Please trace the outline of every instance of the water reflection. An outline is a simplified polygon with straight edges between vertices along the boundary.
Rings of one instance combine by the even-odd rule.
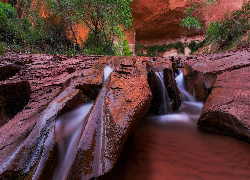
[[[181,108],[174,114],[155,116],[148,116],[144,118],[137,131],[127,144],[122,153],[117,165],[111,174],[102,179],[113,179],[136,180],[140,179],[147,180],[161,179],[165,180],[170,179],[181,180],[186,179],[190,180],[203,179],[207,180],[216,179],[230,179],[234,180],[243,179],[250,179],[250,145],[237,139],[222,135],[205,132],[198,129],[196,125],[202,107],[202,103],[192,102],[183,102]]]

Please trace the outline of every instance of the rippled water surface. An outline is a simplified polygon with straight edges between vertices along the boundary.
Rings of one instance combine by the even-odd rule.
[[[241,179],[250,180],[250,145],[242,141],[227,136],[204,132],[198,129],[196,125],[202,107],[202,103],[188,102],[184,102],[179,111],[172,115],[154,116],[148,116],[144,118],[133,138],[130,139],[122,153],[117,165],[111,173],[103,179],[115,179],[138,180],[142,179],[147,180],[163,180],[167,179],[174,180],[182,180],[187,179],[196,180],[204,179],[211,180],[220,179],[220,180]]]

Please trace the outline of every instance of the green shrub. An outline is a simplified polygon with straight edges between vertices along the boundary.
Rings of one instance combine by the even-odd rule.
[[[188,46],[191,50],[191,54],[192,54],[197,51],[197,43],[195,41],[191,41]]]
[[[122,42],[120,39],[119,41],[115,48],[116,50],[116,51],[115,55],[117,56],[121,56],[121,42],[122,44],[122,56],[132,56],[133,54],[134,53],[130,51],[130,48],[127,40],[126,39],[122,39]]]
[[[143,53],[139,52],[137,52],[137,56],[145,56]]]
[[[65,28],[65,24],[61,21],[57,19],[51,17],[45,18],[37,18],[34,25],[31,25],[30,21],[26,18],[19,19],[15,8],[8,4],[0,2],[0,42],[6,42],[9,48],[8,51],[23,52],[21,51],[32,53],[40,53],[61,54],[65,54],[69,55],[78,53],[80,48],[76,49],[74,44],[67,36],[68,29]]]
[[[115,55],[116,50],[115,49],[114,44],[109,40],[105,39],[104,35],[100,34],[99,42],[96,41],[94,34],[90,30],[87,37],[87,38],[83,43],[83,52],[88,55]]]
[[[174,44],[174,48],[179,51],[181,52],[179,53],[184,53],[184,44],[180,41],[179,41]]]
[[[210,24],[207,28],[206,35],[206,42],[211,43],[219,45],[220,50],[225,50],[230,47],[231,43],[232,44],[239,39],[239,37],[243,36],[250,28],[250,1],[247,2],[245,1],[241,9],[236,11],[232,11],[231,14],[228,13],[223,16],[225,17],[220,20],[221,21],[211,22]]]
[[[5,42],[0,42],[0,55],[4,55],[7,50],[7,43]]]
[[[181,53],[184,53],[184,44],[180,41],[179,41],[174,44],[173,43],[160,45],[148,46],[140,45],[136,45],[136,51],[138,56],[146,56],[151,57],[160,56],[160,53],[163,53],[167,51],[172,49],[173,48],[177,50]],[[145,50],[146,54],[143,53]]]

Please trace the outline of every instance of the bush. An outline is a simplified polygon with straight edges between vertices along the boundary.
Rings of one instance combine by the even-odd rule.
[[[228,48],[230,44],[231,44],[236,40],[247,32],[250,28],[250,2],[248,1],[249,2],[244,2],[244,4],[241,9],[236,11],[232,11],[231,15],[229,15],[229,13],[225,14],[223,19],[219,20],[221,21],[211,22],[210,24],[207,28],[206,35],[206,41],[209,43],[218,44],[220,48],[220,50],[224,50]]]
[[[104,36],[105,35],[100,34],[101,37],[99,37],[99,43],[97,42],[93,32],[89,31],[87,38],[84,42],[83,45],[83,52],[88,55],[115,55],[115,48],[111,40],[106,40]]]
[[[191,50],[191,54],[192,54],[197,51],[197,45],[195,41],[191,41],[188,46]]]
[[[140,45],[136,45],[136,51],[138,56],[146,56],[151,57],[160,56],[160,53],[163,53],[173,48],[177,50],[178,51],[180,52],[178,53],[184,53],[184,44],[180,41],[179,41],[174,44],[173,43],[161,45],[148,46]],[[146,54],[143,53],[145,50]]]
[[[143,53],[139,52],[137,52],[137,56],[145,56]]]
[[[23,26],[22,21],[18,19],[17,13],[15,9],[9,4],[7,4],[0,2],[0,41],[11,43],[15,42],[20,43],[23,41],[23,36],[25,32],[25,28],[23,28]]]
[[[174,44],[174,48],[180,52],[180,53],[184,53],[184,44],[180,41],[179,41]]]
[[[73,42],[67,37],[67,29],[63,21],[56,19],[52,17],[42,18],[37,18],[35,24],[31,25],[30,21],[26,18],[19,19],[15,8],[8,4],[0,2],[0,41],[3,45],[4,42],[8,44],[8,49],[4,48],[5,46],[1,48],[1,53],[8,50],[8,51],[36,53],[64,54],[70,55],[75,54],[79,52],[79,46],[75,46]]]
[[[127,40],[123,39],[121,40],[123,41],[119,40],[119,41],[115,48],[116,50],[116,51],[115,55],[117,56],[121,56],[121,44],[122,42],[122,49],[123,53],[122,55],[125,56],[132,56],[133,54],[134,53],[130,51],[130,48]]]

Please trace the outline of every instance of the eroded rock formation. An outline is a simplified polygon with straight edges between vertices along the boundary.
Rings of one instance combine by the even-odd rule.
[[[147,112],[162,104],[156,82],[155,72],[164,72],[165,85],[168,92],[172,108],[176,111],[180,106],[180,95],[173,76],[177,71],[176,67],[182,68],[183,63],[187,81],[187,89],[199,100],[205,102],[198,124],[200,128],[234,136],[248,142],[250,141],[249,90],[250,50],[248,47],[236,51],[176,58],[172,57],[164,58],[131,57],[91,56],[79,56],[69,57],[65,56],[8,54],[1,58],[0,66],[2,81],[0,81],[0,112],[1,116],[0,139],[0,179],[51,179],[57,170],[59,160],[57,154],[59,153],[58,144],[63,140],[67,142],[66,137],[56,138],[55,133],[55,124],[56,118],[80,106],[85,103],[94,102],[92,108],[82,120],[80,127],[80,134],[71,168],[66,176],[70,179],[89,179],[100,176],[111,171],[118,159],[126,140],[137,127],[140,121]],[[105,82],[103,79],[103,70],[107,65],[113,70]],[[10,73],[10,67],[17,67],[14,73]]]
[[[17,61],[21,62],[22,66],[18,72],[0,82],[1,102],[1,114],[6,119],[1,119],[2,125],[0,133],[0,178],[5,179],[13,178],[16,179],[51,179],[56,170],[59,160],[57,156],[58,152],[57,141],[54,136],[55,130],[55,119],[59,116],[77,107],[86,102],[95,101],[95,102],[89,114],[84,121],[83,125],[81,138],[71,170],[68,176],[69,178],[88,179],[102,175],[112,169],[117,160],[125,142],[131,132],[135,130],[140,120],[147,112],[151,104],[152,94],[148,84],[147,75],[147,69],[145,62],[151,61],[147,58],[125,58],[121,57],[81,56],[70,57],[64,56],[40,55],[19,55],[9,54],[1,59],[1,68],[12,65]],[[103,68],[108,65],[114,70],[103,85]],[[20,96],[12,94],[14,92]],[[14,102],[18,102],[16,106]]]
[[[202,101],[206,100],[198,124],[200,128],[215,132],[224,133],[228,135],[236,137],[245,141],[250,142],[250,133],[249,135],[250,127],[249,125],[250,121],[250,112],[249,110],[250,94],[249,90],[250,86],[250,76],[249,72],[250,62],[250,48],[243,48],[243,49],[227,52],[211,54],[192,56],[187,57],[185,61],[185,69],[184,71],[187,75],[187,89],[195,95],[197,99]]]

